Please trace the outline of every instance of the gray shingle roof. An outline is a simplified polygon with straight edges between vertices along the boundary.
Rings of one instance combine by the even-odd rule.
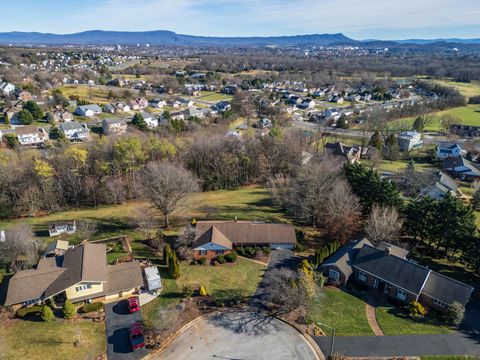
[[[435,272],[431,271],[426,282],[422,293],[430,297],[441,301],[449,305],[456,301],[465,306],[471,295],[473,288],[465,284]]]
[[[358,254],[360,248],[361,248],[365,245],[372,245],[368,239],[364,238],[365,239],[355,241],[350,243],[346,245],[341,248],[327,260],[322,264],[322,267],[327,266],[334,266],[341,270],[347,279],[351,275],[353,271],[351,266],[355,258]]]

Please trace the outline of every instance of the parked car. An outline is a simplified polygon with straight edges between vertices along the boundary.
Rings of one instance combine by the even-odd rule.
[[[128,304],[129,312],[132,313],[138,312],[140,309],[139,303],[137,297],[132,297],[128,299]]]
[[[145,344],[142,325],[138,322],[136,322],[130,326],[130,339],[132,347],[133,350],[137,350],[142,348],[145,347]]]

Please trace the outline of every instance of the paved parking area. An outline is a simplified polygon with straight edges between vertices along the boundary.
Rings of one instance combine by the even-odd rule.
[[[161,353],[154,358],[160,360],[209,360],[213,359],[246,360],[314,360],[318,358],[315,352],[303,336],[294,328],[274,318],[250,311],[237,311],[216,313],[200,319],[182,333]]]
[[[145,348],[138,350],[134,352],[131,347],[129,333],[129,329],[132,324],[137,321],[141,321],[141,312],[129,314],[127,300],[122,300],[117,302],[111,303],[105,305],[106,319],[107,355],[108,360],[137,360],[141,359],[148,354],[148,350]]]

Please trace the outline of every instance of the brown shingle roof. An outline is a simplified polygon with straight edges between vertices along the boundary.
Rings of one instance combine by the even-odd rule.
[[[226,237],[223,233],[214,226],[212,226],[206,231],[198,237],[194,244],[195,249],[196,248],[211,242],[222,246],[228,249],[232,249],[232,241]]]
[[[224,236],[228,239],[235,245],[244,245],[267,244],[277,243],[280,244],[296,244],[296,237],[294,227],[289,224],[272,224],[244,221],[199,221],[196,226],[196,239],[200,241],[200,237],[211,228],[214,227]]]
[[[23,135],[34,134],[38,133],[37,127],[34,125],[27,125],[25,126],[20,126],[16,128],[15,129],[16,134],[19,135]]]

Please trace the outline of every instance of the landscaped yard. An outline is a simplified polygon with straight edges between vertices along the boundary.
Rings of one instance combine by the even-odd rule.
[[[41,360],[46,358],[54,360],[75,359],[81,360],[88,359],[92,359],[105,351],[106,346],[105,327],[104,323],[84,322],[67,322],[63,323],[57,322],[47,323],[22,320],[14,321],[0,322],[0,358],[4,360],[24,359],[33,360]],[[81,342],[78,347],[73,344],[78,340]]]
[[[225,264],[220,266],[200,265],[191,265],[187,262],[181,262],[181,276],[177,281],[178,286],[181,290],[184,286],[204,286],[208,294],[213,296],[218,299],[225,299],[235,295],[250,296],[254,294],[263,275],[266,266],[255,263],[251,261],[239,258],[236,264]]]
[[[314,322],[321,322],[333,327],[336,329],[336,335],[341,336],[355,336],[374,335],[369,325],[366,317],[365,302],[358,298],[344,291],[334,288],[324,288],[319,296],[309,304],[307,313],[312,318]],[[321,328],[329,334],[329,328],[323,327]]]
[[[399,309],[391,307],[378,307],[376,310],[376,317],[379,325],[385,335],[396,335],[419,334],[444,334],[452,332],[449,328],[444,326],[435,324],[430,322],[417,321],[405,316],[404,312]]]

